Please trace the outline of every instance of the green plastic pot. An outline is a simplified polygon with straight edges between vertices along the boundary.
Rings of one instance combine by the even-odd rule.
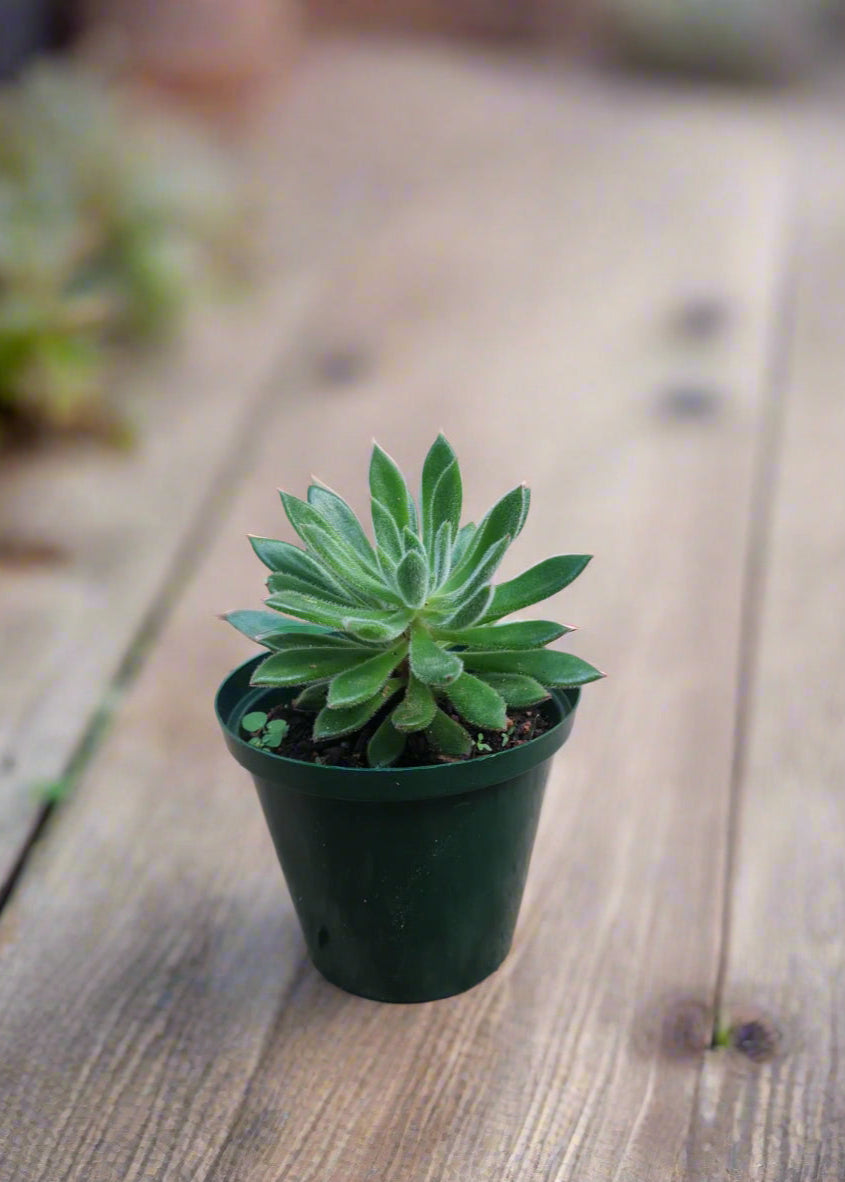
[[[509,952],[521,901],[552,756],[571,733],[579,690],[556,691],[545,705],[552,727],[525,745],[470,761],[404,769],[348,769],[301,762],[257,749],[240,737],[240,720],[249,711],[270,709],[293,695],[288,691],[249,686],[260,655],[231,672],[218,691],[215,708],[230,752],[252,775],[313,964],[330,982],[354,994],[382,1001],[406,1003],[439,999],[468,990],[497,969]]]

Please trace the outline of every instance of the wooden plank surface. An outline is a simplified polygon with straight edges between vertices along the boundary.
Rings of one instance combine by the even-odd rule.
[[[845,404],[842,387],[845,358],[841,322],[845,285],[845,160],[842,116],[826,117],[811,108],[795,126],[801,149],[797,276],[793,342],[781,374],[784,404],[778,480],[770,491],[759,618],[754,667],[748,679],[748,733],[744,736],[722,1018],[738,1027],[751,1056],[734,1053],[707,1062],[700,1089],[686,1177],[727,1177],[757,1182],[828,1182],[845,1177],[845,672],[845,487],[841,469],[845,445]],[[757,1061],[769,1041],[776,1052],[771,1061]]]
[[[257,209],[265,212],[255,222],[256,290],[246,298],[196,310],[178,347],[134,372],[121,396],[138,427],[138,447],[129,455],[110,453],[95,445],[2,457],[0,482],[0,895],[43,809],[44,788],[61,780],[100,708],[107,705],[132,653],[142,658],[145,631],[164,610],[197,542],[235,479],[244,437],[261,418],[263,407],[291,397],[297,365],[326,371],[329,380],[346,380],[367,358],[350,353],[346,339],[317,342],[301,332],[307,311],[320,289],[397,199],[427,184],[426,166],[394,135],[383,147],[336,110],[325,87],[306,71],[298,90],[273,93],[242,149],[243,164],[254,172]],[[337,73],[341,83],[372,94],[366,70],[351,71],[343,53],[326,52],[325,77]],[[451,136],[472,134],[480,115],[469,108]],[[426,100],[420,88],[409,96],[410,115]],[[431,141],[438,129],[429,125],[422,133]]]
[[[137,447],[129,454],[111,453],[96,445],[54,448],[2,458],[0,483],[0,591],[0,889],[15,864],[43,804],[43,786],[61,779],[83,736],[144,629],[164,603],[202,515],[210,514],[231,481],[230,462],[237,466],[238,438],[260,419],[260,406],[278,395],[267,385],[307,304],[307,283],[301,274],[267,278],[262,291],[237,303],[205,309],[193,318],[184,341],[161,364],[149,364],[132,377],[128,400],[139,423]]]
[[[0,926],[0,1180],[69,1179],[266,1180],[666,1179],[683,1154],[698,1087],[697,1061],[673,1054],[663,1033],[679,999],[711,1001],[719,956],[742,583],[754,468],[768,406],[764,378],[782,257],[785,152],[762,107],[747,113],[740,102],[532,74],[527,68],[403,53],[401,71],[393,59],[337,50],[310,66],[315,175],[325,174],[319,153],[347,126],[418,161],[422,142],[429,184],[395,202],[335,273],[311,329],[316,346],[343,342],[369,366],[341,391],[327,381],[302,388],[295,404],[267,411],[240,494],[118,714],[113,732],[36,854]],[[394,1008],[349,997],[323,982],[308,964],[252,790],[216,735],[209,702],[221,675],[250,650],[213,620],[213,612],[258,603],[261,577],[242,534],[283,532],[274,486],[302,489],[313,468],[363,508],[366,459],[373,434],[411,469],[438,427],[446,428],[466,467],[470,513],[525,477],[536,503],[507,572],[556,551],[594,550],[599,558],[559,608],[584,630],[578,649],[612,673],[586,696],[575,736],[556,764],[514,950],[504,969],[466,996],[428,1005]],[[701,295],[725,305],[726,322],[706,346],[678,330]],[[358,195],[390,183],[376,165],[352,178]],[[454,125],[487,130],[460,146]],[[425,116],[409,139],[407,113]]]

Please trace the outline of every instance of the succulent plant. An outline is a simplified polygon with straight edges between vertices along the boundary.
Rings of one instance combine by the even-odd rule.
[[[295,706],[314,711],[314,742],[351,735],[381,719],[366,747],[370,766],[390,766],[401,757],[409,734],[422,731],[435,753],[448,757],[468,756],[473,742],[466,728],[506,731],[509,708],[529,707],[549,697],[550,687],[577,687],[604,675],[577,656],[546,647],[572,629],[554,622],[534,619],[502,623],[504,617],[546,599],[572,582],[589,563],[589,555],[563,555],[549,558],[494,588],[492,579],[507,549],[523,528],[529,506],[529,489],[522,484],[503,496],[478,524],[461,524],[462,482],[457,456],[441,434],[430,448],[424,463],[417,506],[398,467],[386,452],[374,444],[369,471],[374,543],[369,538],[352,509],[338,494],[322,484],[311,484],[305,501],[282,491],[283,509],[304,547],[262,537],[249,538],[258,557],[269,569],[267,611],[233,611],[222,618],[271,651],[253,673],[253,685],[298,688]]]

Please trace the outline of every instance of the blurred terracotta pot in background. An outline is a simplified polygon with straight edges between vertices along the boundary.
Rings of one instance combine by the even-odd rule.
[[[85,0],[86,38],[107,45],[131,71],[156,85],[204,104],[237,100],[271,78],[277,78],[291,62],[299,40],[300,14],[297,0]]]

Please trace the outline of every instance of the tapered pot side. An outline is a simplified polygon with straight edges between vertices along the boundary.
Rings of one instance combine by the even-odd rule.
[[[446,997],[469,989],[498,968],[508,953],[514,933],[552,757],[571,732],[580,691],[556,690],[544,706],[553,725],[537,739],[512,749],[471,760],[414,768],[348,769],[301,762],[252,747],[240,735],[240,721],[249,711],[266,710],[293,696],[291,691],[249,686],[250,676],[262,659],[260,655],[231,672],[219,689],[215,706],[228,748],[237,761],[251,773],[313,963],[329,981],[354,994],[389,1002],[418,1002]]]

